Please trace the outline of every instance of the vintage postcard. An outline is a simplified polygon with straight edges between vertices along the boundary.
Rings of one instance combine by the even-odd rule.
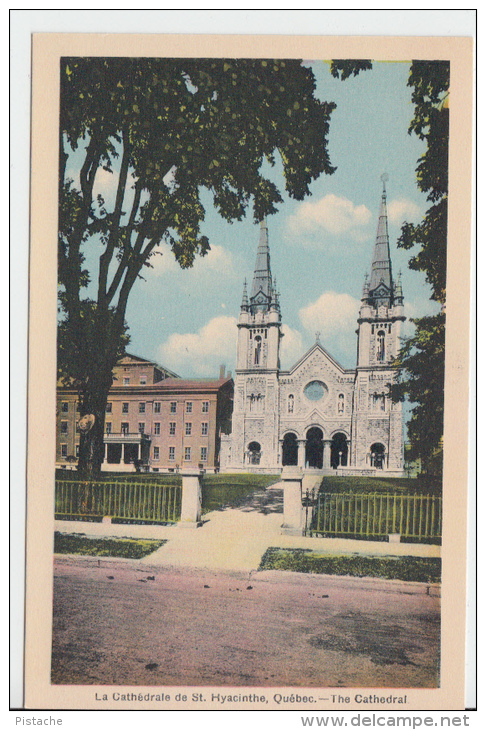
[[[298,710],[303,712],[464,709],[468,447],[469,294],[472,156],[472,40],[467,38],[393,37],[102,35],[60,33],[33,36],[26,658],[25,701],[26,708],[149,710]]]

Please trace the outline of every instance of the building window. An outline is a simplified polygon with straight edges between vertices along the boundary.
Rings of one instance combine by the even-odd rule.
[[[262,337],[258,336],[255,338],[254,359],[254,365],[260,365],[261,355],[261,338]]]
[[[175,459],[175,447],[173,446],[169,446],[169,459],[170,461],[174,461]]]
[[[62,458],[66,458],[67,456],[67,444],[61,444],[61,456]]]
[[[153,449],[153,459],[156,461],[160,460],[159,459],[159,455],[160,451],[158,446],[154,446]]]
[[[186,422],[185,427],[185,435],[187,436],[191,435],[192,431],[192,423],[190,422]]]
[[[112,413],[112,403],[110,402],[109,401],[106,405],[106,413]]]
[[[161,403],[159,402],[154,402],[154,413],[161,413]]]
[[[145,414],[146,410],[146,406],[145,402],[139,402],[139,413],[144,414]]]
[[[169,425],[169,435],[175,435],[176,431],[176,423],[174,422],[170,422]]]
[[[124,402],[123,404],[122,402],[122,413],[124,414],[128,414],[129,410],[129,404],[128,402]]]
[[[130,381],[130,378],[128,377],[123,377],[123,385],[125,386],[129,385]]]
[[[287,409],[288,413],[293,413],[294,411],[294,395],[292,394],[291,393],[288,397]]]
[[[106,432],[107,434],[111,434],[112,432],[112,422],[106,422],[105,425]]]
[[[170,412],[172,413],[176,413],[177,405],[177,403],[175,402],[171,402],[170,407]]]
[[[122,422],[121,425],[121,433],[125,435],[129,433],[129,423],[125,422]]]
[[[343,414],[344,412],[344,394],[340,393],[338,397],[338,414]]]
[[[184,457],[185,461],[190,461],[191,459],[191,447],[185,447]]]
[[[68,432],[68,422],[66,421],[61,421],[60,428],[61,434],[67,434]]]
[[[208,413],[209,411],[209,401],[203,401],[202,404],[202,412],[204,413]]]
[[[156,422],[155,424],[154,422],[154,434],[156,435],[160,435],[160,422]]]
[[[141,423],[141,421],[138,425],[138,431],[140,434],[144,434],[145,430],[145,423]]]
[[[69,405],[68,402],[62,402],[61,405],[61,412],[64,413],[68,413],[69,409]]]
[[[146,385],[147,383],[147,377],[146,375],[142,375],[141,377],[140,375],[140,385]]]
[[[207,447],[203,446],[202,448],[201,446],[201,459],[199,459],[203,462],[207,462]]]
[[[186,401],[186,413],[192,413],[192,411],[193,403],[188,401],[187,403]]]
[[[207,436],[208,434],[208,422],[202,422],[201,425],[201,435],[203,436]]]
[[[80,448],[79,444],[78,443],[75,447],[75,454],[76,458],[79,458]]]
[[[377,338],[377,361],[385,361],[385,333],[383,330],[379,330]]]

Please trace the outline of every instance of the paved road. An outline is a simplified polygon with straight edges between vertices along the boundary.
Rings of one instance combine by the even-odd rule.
[[[422,593],[407,594],[380,582],[381,590],[364,590],[361,580],[312,576],[264,581],[210,570],[153,566],[141,563],[92,561],[86,559],[56,558],[55,569],[52,678],[53,684],[148,685],[204,685],[324,687],[437,687],[439,659],[439,598]]]

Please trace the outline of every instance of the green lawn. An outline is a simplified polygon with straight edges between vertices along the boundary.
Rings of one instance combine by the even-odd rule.
[[[252,494],[256,492],[264,492],[265,488],[280,480],[278,475],[262,474],[209,474],[203,479],[202,500],[202,508],[203,514],[219,509],[237,507],[241,505]]]
[[[328,493],[386,493],[409,494],[420,493],[441,494],[440,485],[435,481],[424,478],[402,478],[384,477],[332,476],[323,476],[321,484],[320,491]]]
[[[429,582],[436,583],[441,581],[441,558],[425,558],[409,556],[383,556],[377,557],[356,555],[343,555],[315,553],[307,549],[284,549],[271,547],[264,553],[258,570],[276,570],[320,574],[359,577],[368,577],[418,582]]]
[[[138,559],[150,554],[166,543],[166,540],[121,538],[112,537],[108,538],[96,538],[87,536],[83,534],[67,534],[55,532],[54,539],[54,552],[58,554],[71,554],[86,555],[98,557],[116,557]]]

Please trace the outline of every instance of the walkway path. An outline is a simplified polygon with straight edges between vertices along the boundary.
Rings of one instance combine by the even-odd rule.
[[[81,533],[94,536],[118,536],[166,539],[167,543],[150,555],[142,559],[141,564],[164,567],[174,567],[219,570],[244,575],[256,571],[266,550],[271,547],[308,549],[320,553],[383,555],[410,555],[428,557],[440,557],[440,546],[429,545],[364,541],[333,538],[316,538],[282,535],[280,530],[283,519],[283,492],[281,483],[271,486],[263,493],[254,493],[238,508],[211,512],[204,516],[203,526],[197,529],[175,526],[132,525],[63,521],[55,521],[56,531],[71,533]],[[313,488],[310,483],[304,488]]]

